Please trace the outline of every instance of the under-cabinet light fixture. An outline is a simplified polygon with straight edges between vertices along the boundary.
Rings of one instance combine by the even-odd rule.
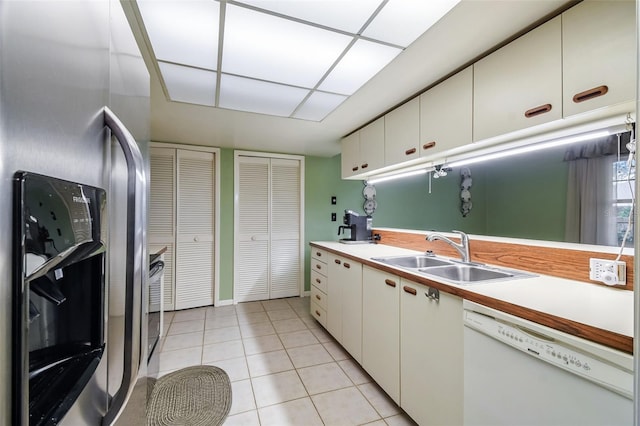
[[[421,175],[433,170],[432,166],[431,168],[422,169],[416,170],[390,175],[375,178],[366,180],[368,183],[372,185],[383,182],[413,176]]]
[[[591,132],[562,138],[546,142],[533,144],[500,151],[463,159],[447,163],[447,167],[453,168],[507,157],[547,149],[575,143],[582,142],[605,137],[611,135],[613,131],[607,130],[602,130]]]

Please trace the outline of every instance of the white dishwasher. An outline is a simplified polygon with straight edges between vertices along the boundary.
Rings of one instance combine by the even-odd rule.
[[[464,305],[464,425],[533,425],[537,426],[550,425],[574,426],[595,425],[633,425],[633,357],[628,354],[465,300]]]

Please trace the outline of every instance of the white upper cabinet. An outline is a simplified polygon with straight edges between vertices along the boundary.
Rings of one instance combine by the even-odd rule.
[[[360,173],[359,157],[360,137],[360,132],[356,131],[342,139],[341,160],[342,179],[346,179]]]
[[[384,167],[385,163],[385,121],[384,117],[380,117],[360,130],[360,173],[367,173]]]
[[[587,0],[564,12],[562,16],[563,70],[563,87],[564,113],[565,117],[591,110],[635,99],[636,56],[635,1],[593,1]]]
[[[470,66],[424,93],[420,96],[420,156],[425,157],[470,143],[472,139],[473,79],[473,67]]]
[[[414,159],[419,158],[420,130],[419,126],[420,114],[420,99],[416,97],[385,115],[385,166],[393,165]]]
[[[342,179],[357,177],[384,167],[385,163],[384,159],[385,149],[385,123],[384,116],[369,124],[363,128],[342,139]]]
[[[562,118],[562,70],[561,19],[559,15],[474,64],[473,139],[477,141]]]

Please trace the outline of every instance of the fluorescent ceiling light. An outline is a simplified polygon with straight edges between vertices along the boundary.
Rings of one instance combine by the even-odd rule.
[[[155,59],[170,100],[270,114],[281,116],[288,110],[291,118],[320,121],[389,63],[408,45],[460,0],[169,0],[136,0],[137,6]],[[215,79],[231,82],[230,76],[253,79],[253,83],[226,87],[216,86]],[[263,92],[244,92],[249,86],[262,88],[270,87]],[[291,102],[299,98],[304,102],[291,106]],[[216,71],[214,79],[209,78],[208,71]],[[212,98],[210,93],[212,86],[215,93]]]
[[[397,179],[425,174],[434,168],[428,169],[422,169],[406,172],[375,178],[366,180],[371,185],[379,183]]]
[[[447,167],[458,167],[486,161],[532,152],[571,144],[605,137],[610,135],[612,133],[606,129],[601,131],[591,132],[562,138],[546,142],[529,145],[506,150],[482,155],[475,157],[460,160],[447,163]]]
[[[138,0],[138,6],[156,58],[160,60],[214,70],[216,69],[218,52],[219,3],[212,1],[182,1],[168,0],[164,1]]]
[[[215,105],[216,83],[216,72],[209,71],[167,63],[159,62],[158,64],[171,99],[177,101],[210,106]]]
[[[360,39],[353,45],[342,59],[322,83],[319,87],[320,90],[348,95],[351,95],[396,57],[402,50]]]
[[[298,110],[294,113],[293,117],[303,119],[315,121],[320,121],[324,118],[347,98],[347,96],[315,91],[310,96]]]
[[[328,27],[348,32],[356,35],[368,19],[371,14],[376,10],[379,5],[380,1],[364,0],[333,0],[329,1],[309,0],[242,0],[241,3],[248,4],[263,9],[271,11]]]
[[[287,117],[291,115],[295,109],[309,93],[309,90],[267,82],[240,77],[222,74],[220,85],[220,95],[219,106],[224,108]]]
[[[379,13],[363,32],[364,36],[406,47],[440,19],[461,0],[389,0]]]
[[[323,30],[316,27],[231,5],[228,4],[226,12],[222,72],[308,88],[313,88],[338,58],[349,44],[352,38],[335,32]]]

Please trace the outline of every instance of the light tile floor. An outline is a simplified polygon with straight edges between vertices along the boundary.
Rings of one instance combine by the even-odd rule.
[[[159,344],[159,376],[192,365],[206,364],[218,366],[226,371],[232,383],[232,408],[224,425],[368,425],[411,425],[415,424],[384,392],[350,356],[309,314],[309,297],[243,303],[233,306],[211,307],[165,313],[165,336]]]

